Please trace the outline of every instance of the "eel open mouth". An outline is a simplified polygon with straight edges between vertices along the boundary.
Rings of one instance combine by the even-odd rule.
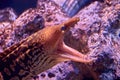
[[[85,55],[74,49],[68,46],[62,41],[61,43],[60,41],[57,51],[57,55],[58,53],[61,58],[61,60],[66,61],[70,60],[79,62],[88,63],[93,61],[95,59],[91,59],[87,56],[89,55]]]

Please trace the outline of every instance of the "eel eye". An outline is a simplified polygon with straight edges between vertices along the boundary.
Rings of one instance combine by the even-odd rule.
[[[65,31],[67,29],[66,26],[62,26],[61,29],[63,31]]]

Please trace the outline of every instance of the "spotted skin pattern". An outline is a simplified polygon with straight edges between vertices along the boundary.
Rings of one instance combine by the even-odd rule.
[[[80,53],[81,54],[77,54],[78,52],[66,46],[63,42],[64,33],[70,29],[70,27],[73,27],[79,20],[79,18],[77,17],[75,17],[68,20],[69,21],[64,22],[61,24],[50,27],[47,27],[33,34],[25,39],[14,45],[6,49],[4,52],[0,53],[0,80],[29,80],[31,79],[38,74],[50,68],[60,62],[65,61],[71,60],[79,62],[89,62],[92,60],[85,60],[84,61],[83,56],[85,56]],[[63,56],[64,52],[70,53],[71,57],[69,59],[69,55],[64,55]],[[65,27],[67,28],[62,28]],[[76,54],[73,54],[74,53]]]

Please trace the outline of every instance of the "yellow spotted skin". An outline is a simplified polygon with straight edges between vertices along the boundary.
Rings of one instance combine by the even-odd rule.
[[[55,54],[59,44],[60,44],[60,40],[63,38],[64,34],[64,32],[68,31],[70,27],[75,25],[79,20],[79,18],[77,17],[73,18],[72,18],[65,22],[61,24],[49,27],[47,27],[35,33],[23,40],[16,44],[8,48],[2,53],[0,53],[0,80],[29,80],[33,77],[42,72],[50,68],[58,63],[62,61],[62,58],[60,61],[60,58],[58,54]],[[68,28],[64,28],[64,26],[66,27]],[[64,59],[63,60],[64,62]]]

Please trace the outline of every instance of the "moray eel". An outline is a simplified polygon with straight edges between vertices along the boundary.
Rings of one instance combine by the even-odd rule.
[[[78,17],[74,17],[65,22],[61,24],[49,27],[47,27],[33,34],[25,39],[24,39],[18,43],[6,49],[4,52],[0,53],[0,80],[29,80],[33,77],[42,72],[52,67],[58,63],[65,61],[69,61],[70,60],[78,62],[88,63],[92,61],[92,59],[86,59],[87,55],[84,55],[78,51],[66,45],[63,40],[64,36],[65,33],[79,21],[79,19]]]

